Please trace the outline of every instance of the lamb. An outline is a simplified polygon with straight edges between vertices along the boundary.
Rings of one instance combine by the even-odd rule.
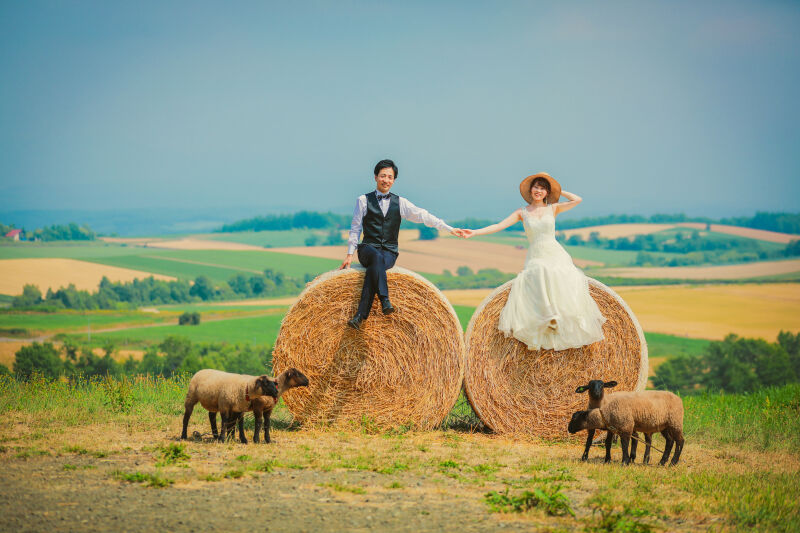
[[[622,464],[630,464],[631,458],[627,452],[631,436],[636,431],[640,431],[649,437],[651,433],[660,432],[665,437],[666,443],[664,453],[659,464],[664,466],[668,459],[674,443],[675,451],[670,465],[677,465],[684,444],[683,429],[683,405],[680,398],[668,391],[642,391],[640,392],[619,392],[609,396],[601,407],[582,411],[578,411],[574,413],[568,427],[568,431],[573,434],[584,429],[602,429],[619,434],[622,447]]]
[[[254,412],[255,421],[254,442],[259,443],[259,435],[263,420],[264,435],[264,443],[271,443],[269,432],[271,412],[284,392],[289,389],[297,387],[308,386],[309,382],[307,377],[301,372],[294,368],[289,368],[274,379],[277,387],[278,394],[274,399],[267,397],[253,398],[250,403],[249,408],[244,411],[250,411]],[[242,412],[238,417],[239,436],[242,443],[247,443],[243,428],[244,417]],[[213,436],[217,436],[216,417],[215,413],[211,412],[209,414]],[[265,414],[266,421],[263,419]]]
[[[588,409],[593,409],[601,407],[604,401],[604,389],[615,387],[618,383],[615,381],[604,382],[601,380],[590,380],[588,384],[577,387],[575,392],[581,394],[588,390],[589,396]],[[595,433],[595,429],[589,429],[584,452],[580,459],[587,462],[590,448],[592,444]],[[613,434],[609,431],[606,436],[605,445],[606,452],[605,459],[605,463],[610,462],[611,458],[611,448],[613,441]],[[632,452],[635,458],[635,447]]]
[[[216,423],[216,411],[221,414],[223,430],[220,435],[219,440],[224,441],[227,430],[236,420],[236,415],[248,409],[250,405],[251,399],[265,397],[277,398],[278,392],[276,385],[268,375],[254,376],[230,373],[209,369],[203,369],[194,374],[190,382],[185,402],[185,409],[181,439],[187,439],[187,426],[195,404],[200,402],[203,407],[209,411],[209,416]]]

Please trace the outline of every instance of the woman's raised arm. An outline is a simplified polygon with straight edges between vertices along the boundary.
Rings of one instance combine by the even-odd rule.
[[[463,230],[465,237],[469,238],[473,236],[495,233],[509,227],[522,219],[521,211],[519,208],[502,221],[480,229],[472,230],[467,229]]]
[[[572,193],[562,190],[561,195],[567,198],[568,201],[554,204],[555,206],[555,215],[571,209],[575,207],[582,202],[582,198]]]

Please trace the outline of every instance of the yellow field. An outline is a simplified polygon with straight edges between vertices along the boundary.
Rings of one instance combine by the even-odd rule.
[[[795,240],[800,240],[800,235],[775,232],[741,227],[723,225],[715,224],[711,224],[710,230],[714,232],[723,233],[743,237],[779,243],[786,244]],[[700,223],[680,223],[675,226],[683,227],[687,227],[706,230],[706,224]]]
[[[164,280],[174,280],[175,278],[146,272],[109,266],[69,259],[45,258],[47,259],[10,259],[0,260],[0,294],[15,295],[21,294],[25,284],[37,285],[43,294],[50,288],[56,290],[61,287],[65,287],[72,283],[80,290],[96,290],[103,276],[107,277],[112,281],[130,281],[151,276]]]
[[[745,284],[747,285],[656,287],[618,287],[614,288],[631,307],[645,331],[672,334],[698,338],[721,339],[730,333],[748,337],[760,337],[773,342],[781,330],[800,332],[800,284]]]
[[[800,260],[785,260],[781,261],[764,261],[742,264],[699,267],[628,267],[591,270],[591,276],[607,276],[635,278],[698,279],[743,279],[755,277],[792,273],[800,271]]]

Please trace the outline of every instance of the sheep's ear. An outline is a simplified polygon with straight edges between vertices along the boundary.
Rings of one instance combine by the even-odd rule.
[[[575,392],[578,393],[582,393],[588,390],[588,386],[584,385],[584,386],[578,386]]]
[[[609,388],[617,386],[618,383],[615,381],[609,381],[604,383],[604,388]]]

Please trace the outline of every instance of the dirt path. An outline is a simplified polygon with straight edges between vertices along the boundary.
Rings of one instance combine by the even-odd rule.
[[[99,459],[84,457],[47,457],[3,462],[0,471],[2,529],[6,531],[141,531],[145,530],[194,531],[221,529],[227,531],[261,530],[295,532],[338,531],[483,531],[501,528],[505,531],[530,531],[531,523],[489,514],[480,499],[460,497],[458,492],[425,490],[424,484],[431,482],[420,476],[404,476],[400,481],[408,490],[371,490],[365,494],[342,493],[326,488],[326,484],[369,486],[385,482],[385,476],[374,472],[325,472],[310,470],[279,471],[241,479],[164,488],[150,488],[113,479],[113,470],[133,470],[151,458],[148,454]]]

